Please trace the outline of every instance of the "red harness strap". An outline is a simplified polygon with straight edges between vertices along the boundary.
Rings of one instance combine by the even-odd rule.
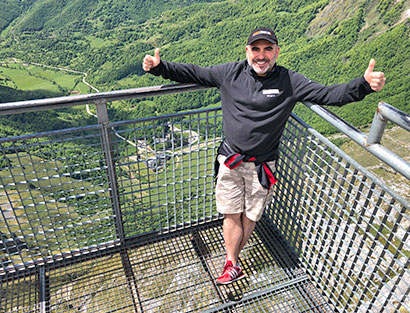
[[[237,154],[232,154],[228,155],[224,163],[228,168],[233,169],[240,165],[242,162],[255,162],[255,164],[256,170],[258,175],[259,181],[263,187],[269,190],[277,181],[273,174],[273,172],[269,166],[266,162],[256,162],[255,161],[255,157],[250,157],[243,154],[235,153]]]

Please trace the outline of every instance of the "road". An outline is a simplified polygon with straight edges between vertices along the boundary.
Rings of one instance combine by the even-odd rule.
[[[100,90],[86,81],[88,74],[85,72],[69,69],[57,66],[52,66],[44,64],[33,62],[29,62],[18,60],[14,57],[12,57],[12,61],[6,62],[4,63],[9,63],[28,64],[50,69],[83,75],[82,82],[92,90],[96,92],[100,92]],[[137,140],[137,142],[134,142],[122,136],[112,127],[113,132],[117,137],[126,142],[137,149],[140,156],[147,159],[149,158],[145,155],[148,153],[155,154],[156,152],[148,145],[142,140]],[[186,134],[188,135],[189,141],[188,147],[182,150],[185,151],[190,148],[197,142],[199,142],[199,134],[192,130],[182,130],[175,125],[170,125],[169,127],[171,131]],[[86,105],[86,110],[88,114],[96,118],[98,118],[96,114],[91,111],[89,104]],[[177,154],[167,149],[166,153]],[[178,157],[177,160],[178,163]]]
[[[11,62],[3,62],[6,63],[31,64],[37,66],[51,69],[56,70],[68,72],[82,75],[83,76],[82,81],[88,87],[96,92],[100,92],[98,89],[86,81],[87,73],[70,69],[42,64],[34,62],[27,62],[19,60],[18,60],[14,57],[12,57],[13,61]],[[86,106],[87,113],[92,116],[97,117],[90,109],[88,103]]]

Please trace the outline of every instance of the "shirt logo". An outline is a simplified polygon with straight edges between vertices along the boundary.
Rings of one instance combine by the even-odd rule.
[[[264,89],[262,93],[268,97],[273,97],[277,96],[280,92],[280,90],[278,89]]]

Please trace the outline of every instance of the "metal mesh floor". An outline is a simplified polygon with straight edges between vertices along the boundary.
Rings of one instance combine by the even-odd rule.
[[[215,222],[162,236],[133,243],[129,242],[127,251],[101,251],[78,264],[74,259],[58,266],[54,264],[45,265],[46,289],[44,300],[39,292],[39,275],[18,274],[11,279],[2,278],[0,303],[0,312],[194,312],[331,312],[330,308],[307,277],[286,243],[267,221],[262,219],[240,257],[240,262],[247,278],[226,286],[216,286],[213,280],[220,275],[225,257],[221,221]]]

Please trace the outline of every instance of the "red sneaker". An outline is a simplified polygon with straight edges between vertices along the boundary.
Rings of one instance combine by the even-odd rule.
[[[240,267],[238,265],[234,266],[233,265],[232,261],[228,260],[229,261],[226,261],[222,275],[218,278],[216,279],[216,283],[220,285],[224,285],[232,283],[245,277],[245,275],[242,271]]]

